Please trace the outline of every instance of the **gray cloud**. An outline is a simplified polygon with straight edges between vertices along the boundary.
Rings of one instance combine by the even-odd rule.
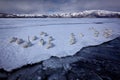
[[[0,12],[11,13],[46,13],[61,12],[75,12],[82,11],[87,9],[88,10],[92,10],[90,9],[94,10],[98,9],[107,10],[116,11],[120,11],[120,0],[0,0]]]

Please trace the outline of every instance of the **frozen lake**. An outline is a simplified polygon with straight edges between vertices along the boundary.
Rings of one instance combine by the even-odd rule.
[[[118,36],[120,36],[120,19],[114,18],[5,18],[1,18],[0,21],[0,68],[4,68],[5,70],[10,71],[13,69],[20,67],[27,64],[31,64],[47,59],[52,56],[56,56],[61,57],[74,54],[78,51],[83,47],[91,45],[97,45],[115,38]],[[24,43],[19,45],[14,42],[15,43],[10,43],[9,41],[11,37],[16,37],[22,39],[26,42],[28,41],[28,35],[30,38],[30,40],[33,45],[32,46],[27,48],[23,48]],[[51,48],[46,50],[46,46],[48,42],[48,38],[51,36],[55,39],[51,42],[55,45]],[[103,34],[106,29],[108,29],[112,30],[112,34],[110,37],[106,38],[103,36]],[[76,43],[72,45],[71,46],[69,42],[70,34],[73,33],[76,41]],[[40,38],[45,40],[45,44],[42,46],[39,45]],[[94,30],[91,30],[92,27],[99,33],[97,37],[95,37],[94,32],[95,34]],[[49,35],[47,36],[41,36],[40,34],[41,32],[45,32]],[[37,36],[39,38],[36,40],[32,41],[31,39],[33,36]],[[81,37],[80,34],[81,34],[85,35]]]

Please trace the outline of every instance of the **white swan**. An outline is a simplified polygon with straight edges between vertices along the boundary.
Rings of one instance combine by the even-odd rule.
[[[44,39],[40,39],[39,44],[39,45],[43,46],[45,43]]]
[[[41,32],[40,35],[42,35],[46,32]]]
[[[30,37],[28,35],[28,42],[26,42],[23,46],[23,48],[27,48],[31,46],[32,46],[32,44],[30,40]]]
[[[24,40],[22,39],[17,39],[16,42],[18,44],[20,44],[24,43]]]
[[[46,33],[44,33],[44,36],[48,36],[48,34]]]
[[[54,45],[55,44],[51,43],[51,41],[48,41],[48,43],[46,47],[46,49],[52,48]]]
[[[75,38],[71,39],[70,40],[70,45],[72,45],[76,43],[76,42]]]
[[[103,36],[106,38],[108,38],[112,35],[113,31],[114,30],[109,29],[105,29],[104,33],[103,31]]]
[[[33,41],[37,40],[37,36],[33,36],[32,38],[32,42]]]
[[[23,46],[23,48],[27,48],[33,45],[32,44],[31,42],[26,42]]]
[[[76,43],[76,40],[73,33],[71,33],[70,38],[70,45],[72,45]]]
[[[45,32],[41,32],[40,35],[43,36],[47,36],[49,35]]]
[[[17,38],[16,37],[12,37],[9,42],[12,43],[12,42],[16,42]]]
[[[84,35],[85,34],[81,33],[79,34],[80,38],[84,37]]]
[[[48,40],[51,41],[55,40],[54,39],[51,35]]]
[[[97,37],[98,37],[100,33],[96,30],[95,29],[94,36]]]
[[[94,31],[94,37],[98,37],[100,33],[99,34],[99,30],[98,32],[94,27],[92,27],[88,29]]]

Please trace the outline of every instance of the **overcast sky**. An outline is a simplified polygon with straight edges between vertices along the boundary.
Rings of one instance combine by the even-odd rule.
[[[86,10],[105,10],[116,11],[120,11],[120,0],[0,0],[0,13],[16,13],[20,14],[23,13],[28,14],[26,13],[31,14],[36,13],[34,14],[40,13],[44,13],[48,14],[46,13],[61,12],[76,12]]]

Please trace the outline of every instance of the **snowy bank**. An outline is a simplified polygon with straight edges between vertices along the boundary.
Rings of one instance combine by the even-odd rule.
[[[18,27],[14,28],[12,25],[11,29],[1,29],[0,40],[0,68],[4,68],[5,70],[10,71],[17,68],[27,64],[31,64],[36,63],[49,58],[52,56],[62,57],[70,55],[73,55],[82,48],[87,46],[94,45],[98,45],[102,43],[113,39],[120,35],[119,29],[120,31],[120,29],[118,25],[113,23],[100,24],[96,24],[92,23],[92,24],[82,24],[75,25],[77,24],[71,25],[54,25],[31,27],[27,24],[28,27]],[[18,44],[15,42],[10,43],[9,41],[11,38],[12,37],[17,37],[18,39],[22,39],[24,42],[20,44]],[[26,42],[29,42],[30,39],[32,46],[25,48],[23,47]],[[22,25],[26,26],[26,24],[18,24],[18,23],[13,26],[20,25],[18,26]],[[42,32],[47,33],[47,35],[43,34],[40,33]],[[104,37],[105,32],[109,32],[105,34],[107,35],[105,36]],[[28,37],[29,35],[29,40],[28,41]],[[71,41],[72,39],[72,43],[71,45]],[[51,38],[52,36],[53,40]],[[44,42],[42,41],[43,39],[44,41]],[[41,43],[42,45],[39,44]],[[37,37],[34,37],[35,36]],[[106,37],[107,36],[109,37]]]
[[[39,63],[38,63],[31,65],[27,65],[15,70],[11,71],[12,72],[7,72],[3,70],[0,69],[0,80],[55,80],[53,79],[58,80],[78,80],[76,79],[82,80],[86,79],[87,80],[119,80],[120,78],[120,63],[119,65],[120,59],[120,41],[120,37],[119,37],[115,39],[96,46],[90,46],[82,48],[82,49],[72,56],[69,56],[60,58],[56,57],[52,57]]]

